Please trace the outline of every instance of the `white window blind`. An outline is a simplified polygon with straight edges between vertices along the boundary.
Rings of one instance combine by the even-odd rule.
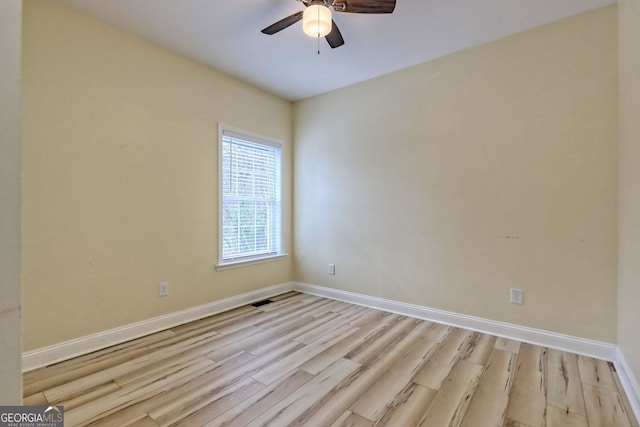
[[[281,254],[281,148],[279,144],[223,128],[221,134],[221,192],[222,196],[221,211],[221,264],[262,258]]]

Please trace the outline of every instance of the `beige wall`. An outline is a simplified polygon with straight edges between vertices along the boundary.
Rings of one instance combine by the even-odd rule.
[[[615,6],[597,10],[295,104],[295,245],[294,277],[300,281],[608,342],[616,342],[616,302],[617,54],[617,12]],[[521,306],[508,304],[509,287],[523,288],[526,302]],[[328,262],[336,263],[336,276],[326,275]]]
[[[50,0],[26,0],[24,21],[23,194],[23,259],[24,351],[29,350],[292,280],[291,258],[254,266],[216,272],[218,239],[217,126],[219,122],[283,140],[285,182],[290,183],[291,167],[292,105],[288,102],[74,12]],[[284,188],[285,249],[291,251],[291,184]],[[162,298],[157,297],[159,281],[170,281],[170,296]]]
[[[620,74],[620,131],[619,166],[619,283],[619,323],[618,336],[620,349],[631,368],[636,379],[640,381],[640,337],[638,329],[640,325],[640,120],[640,0],[620,0],[619,5]]]
[[[0,338],[0,405],[20,404],[22,400],[21,387],[21,347],[20,324],[20,69],[21,47],[21,22],[22,4],[21,0],[2,0],[0,4],[0,79]]]

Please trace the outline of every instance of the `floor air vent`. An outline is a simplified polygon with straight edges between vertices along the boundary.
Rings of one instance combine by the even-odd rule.
[[[262,300],[251,304],[251,306],[256,307],[260,307],[260,306],[268,304],[273,302],[272,300],[268,299],[264,300]]]

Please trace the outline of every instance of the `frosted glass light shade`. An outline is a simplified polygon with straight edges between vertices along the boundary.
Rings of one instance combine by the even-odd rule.
[[[317,5],[312,5],[306,8],[303,14],[303,29],[306,34],[312,37],[323,37],[330,33],[332,26],[331,12],[327,6],[315,4]]]

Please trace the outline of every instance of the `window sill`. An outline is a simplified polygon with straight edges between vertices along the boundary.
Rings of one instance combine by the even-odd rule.
[[[285,253],[260,258],[238,261],[234,261],[216,265],[216,271],[222,271],[230,269],[248,266],[258,264],[275,261],[282,259],[289,255]]]

